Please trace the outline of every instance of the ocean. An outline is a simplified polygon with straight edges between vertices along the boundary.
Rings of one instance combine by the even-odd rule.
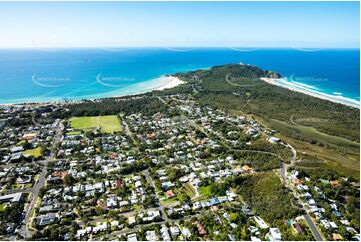
[[[277,71],[284,77],[286,81],[303,89],[320,92],[332,96],[346,98],[359,105],[360,97],[360,54],[359,49],[321,49],[317,50],[287,49],[251,49],[229,48],[96,48],[92,49],[0,49],[0,104],[53,101],[90,99],[131,94],[152,90],[166,84],[160,76],[231,63],[241,63],[255,65],[263,69]]]

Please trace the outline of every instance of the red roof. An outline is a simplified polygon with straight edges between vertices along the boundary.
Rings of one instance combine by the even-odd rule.
[[[168,198],[175,197],[176,195],[173,190],[168,190],[166,193],[166,194]]]
[[[117,189],[123,187],[124,183],[122,180],[118,179],[116,180],[115,181],[115,186]]]
[[[206,231],[202,225],[199,221],[196,221],[195,223],[197,228],[200,235],[203,236],[206,234]]]

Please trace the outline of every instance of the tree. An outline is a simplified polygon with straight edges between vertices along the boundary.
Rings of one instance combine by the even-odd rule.
[[[22,146],[25,150],[31,148],[32,145],[30,145],[32,144],[27,141],[29,140],[25,140],[23,144],[22,145]]]
[[[108,213],[108,215],[114,219],[114,220],[118,220],[119,218],[118,212],[114,210],[110,210]]]
[[[248,233],[247,232],[246,226],[243,226],[241,232],[241,238],[242,240],[246,240],[247,238]]]
[[[95,135],[93,131],[90,130],[85,132],[85,136],[90,139],[94,139]]]
[[[45,194],[47,192],[47,188],[45,187],[41,187],[39,191],[39,194],[38,194],[41,199]]]
[[[185,193],[184,194],[183,192],[179,194],[178,197],[180,202],[183,203],[189,203],[191,200],[189,196]]]
[[[71,174],[68,174],[64,176],[64,180],[63,178],[65,184],[70,185],[74,184],[76,180],[75,180]]]
[[[238,219],[238,214],[236,213],[231,213],[229,216],[229,221],[232,223],[236,223]]]

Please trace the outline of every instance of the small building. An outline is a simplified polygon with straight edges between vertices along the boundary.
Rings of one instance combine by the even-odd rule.
[[[167,182],[163,182],[162,184],[162,188],[163,190],[167,190],[173,188],[174,186],[174,184],[172,182],[168,181]]]
[[[214,206],[220,204],[220,202],[217,198],[213,198],[209,200],[211,206]]]
[[[170,191],[169,189],[166,193],[167,198],[172,198],[176,196],[176,195],[172,189]]]
[[[332,229],[336,229],[339,227],[335,224],[337,223],[331,222],[329,222],[330,228]]]
[[[251,172],[252,170],[252,168],[248,165],[243,165],[241,169],[245,172]]]
[[[292,225],[294,229],[299,235],[303,235],[304,234],[304,230],[301,224],[299,223],[295,223]]]
[[[257,216],[253,216],[254,221],[256,222],[259,227],[259,228],[264,229],[270,228],[269,227],[265,221],[259,217]]]
[[[147,231],[146,234],[146,240],[151,241],[157,241],[158,239],[158,237],[155,231],[153,230],[151,231]]]
[[[22,157],[23,157],[21,152],[17,152],[19,153],[16,153],[12,155],[11,154],[10,162],[15,163],[21,161]]]
[[[127,241],[138,241],[137,238],[137,237],[136,233],[132,233],[134,234],[128,234],[127,237]]]
[[[107,203],[106,201],[107,205],[106,204],[107,208],[117,208],[118,206],[118,201],[117,197],[113,196],[108,198],[107,199]]]
[[[113,187],[117,189],[122,188],[124,186],[124,182],[122,180],[118,179],[117,178],[113,184]]]
[[[270,233],[269,238],[273,241],[280,241],[282,240],[282,236],[278,228],[270,228]]]
[[[44,226],[54,223],[56,219],[56,215],[52,213],[48,213],[50,214],[43,215],[36,218],[36,221],[37,225],[42,226]]]
[[[170,232],[173,237],[178,236],[180,234],[180,230],[179,230],[178,226],[171,226],[170,228]]]
[[[267,140],[271,143],[276,143],[280,142],[280,139],[276,137],[271,137]]]

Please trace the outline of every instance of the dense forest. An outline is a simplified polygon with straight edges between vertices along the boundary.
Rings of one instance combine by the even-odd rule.
[[[68,118],[74,116],[89,116],[112,115],[123,113],[129,115],[135,113],[141,112],[146,115],[153,114],[159,112],[166,111],[166,106],[157,98],[147,94],[148,95],[134,96],[131,98],[109,98],[101,99],[93,101],[89,100],[79,103],[74,104],[70,104],[66,106],[66,111],[61,110],[52,112],[52,116],[55,118]]]

